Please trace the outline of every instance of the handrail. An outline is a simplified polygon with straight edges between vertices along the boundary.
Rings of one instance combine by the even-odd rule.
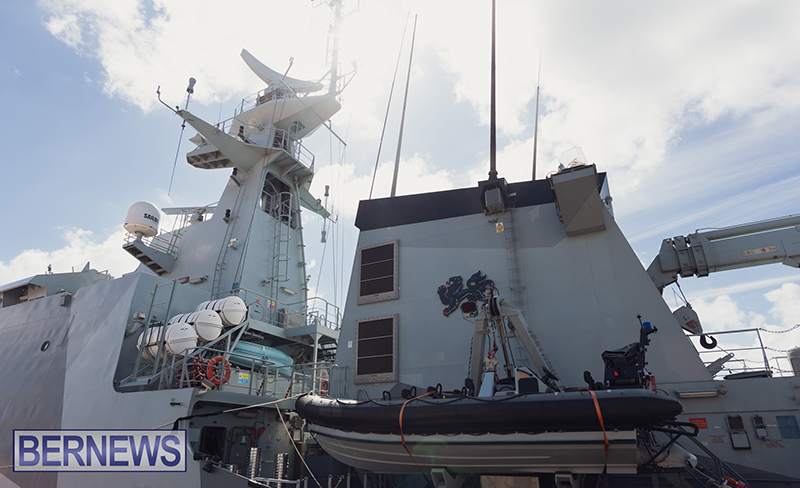
[[[322,325],[333,330],[341,330],[342,316],[338,306],[319,296],[310,297],[304,300],[288,303],[283,302],[274,297],[270,297],[246,288],[237,288],[213,294],[213,299],[217,299],[225,296],[236,295],[243,299],[248,307],[257,302],[272,312],[272,317],[264,321],[276,326],[283,327],[275,319],[281,308],[302,315],[304,314],[292,308],[302,308],[304,304],[308,303],[307,311],[301,325]]]
[[[226,355],[240,358],[250,362],[250,367],[243,369],[249,372],[247,395],[253,395],[253,387],[257,374],[263,374],[261,384],[254,396],[274,396],[279,385],[279,380],[282,376],[288,383],[288,391],[279,393],[291,395],[296,391],[304,392],[311,391],[320,394],[321,386],[314,378],[330,378],[328,371],[332,369],[334,364],[328,361],[283,365],[271,360],[264,356],[258,358],[250,354],[232,351],[227,351]],[[173,356],[170,365],[164,369],[169,372],[162,384],[168,389],[175,389],[200,386],[191,384],[188,372],[188,368],[193,360],[203,355],[218,354],[222,351],[204,346],[198,346],[188,349],[189,353],[181,357]],[[217,379],[218,389],[223,390],[231,389],[232,381],[221,381],[221,377]],[[265,384],[271,384],[272,388],[264,388]],[[221,374],[222,368],[217,368],[217,373]],[[325,374],[317,374],[322,370]],[[289,370],[288,376],[284,370]],[[180,375],[176,378],[179,371]]]
[[[140,240],[146,245],[152,249],[165,253],[174,258],[177,256],[179,242],[181,237],[180,230],[172,232],[163,232],[155,236],[149,237],[142,237],[138,235],[127,232],[125,238],[125,243],[128,244]]]
[[[740,373],[762,371],[782,377],[795,376],[791,368],[787,370],[780,367],[779,359],[787,360],[788,358],[776,356],[769,357],[766,351],[787,352],[781,349],[775,349],[764,344],[762,332],[777,334],[788,332],[799,326],[795,326],[787,330],[771,330],[759,327],[755,327],[743,329],[715,331],[691,334],[687,334],[687,337],[698,338],[734,334],[756,333],[758,346],[725,348],[716,345],[716,340],[712,340],[715,345],[712,349],[696,348],[699,355],[713,354],[741,352],[760,352],[760,359],[755,359],[751,357],[734,357],[728,360],[725,367],[714,376],[721,376],[725,374]],[[748,367],[747,363],[756,363],[764,366],[759,369]],[[726,365],[730,363],[740,363],[741,367],[731,367]],[[714,361],[704,361],[706,367]],[[770,363],[774,360],[774,365]]]

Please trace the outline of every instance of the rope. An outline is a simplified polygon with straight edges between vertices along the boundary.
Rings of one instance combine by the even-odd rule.
[[[598,418],[600,423],[604,438],[604,466],[601,474],[598,479],[597,487],[600,487],[603,479],[607,473],[607,463],[609,448],[609,443],[604,426],[604,422],[602,416],[599,404],[595,394],[593,390],[588,390],[592,397]]]
[[[172,422],[170,422],[154,428],[150,431],[158,430],[173,424],[173,430],[177,430],[179,421],[213,416],[228,413],[267,406],[270,406],[281,402],[299,397],[307,393],[300,393],[292,396],[269,402],[253,405],[229,409],[221,411],[202,414],[198,414],[179,418]]]
[[[290,437],[291,442],[298,456],[301,460],[311,476],[319,488],[322,488],[320,484],[307,464],[304,458],[299,451],[295,443],[291,438],[291,434],[283,418],[279,407],[276,404],[276,408],[280,419],[283,424],[285,429],[287,433]]]
[[[758,330],[765,332],[778,334],[785,333],[789,332],[800,327],[800,324],[797,324],[792,327],[788,329],[784,330],[770,330],[763,328],[759,327]]]
[[[402,420],[405,407],[410,402],[435,393],[435,390],[434,390],[410,399],[405,402],[401,408],[399,416],[399,421],[401,440],[402,445],[414,463],[427,481],[430,482],[427,477],[425,473],[416,461],[407,446],[405,442],[403,430],[403,425]]]

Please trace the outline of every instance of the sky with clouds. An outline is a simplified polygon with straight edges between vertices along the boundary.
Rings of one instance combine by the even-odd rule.
[[[800,53],[799,4],[791,1],[621,2],[499,0],[498,5],[498,170],[511,182],[531,177],[534,100],[541,59],[538,179],[555,169],[559,153],[576,145],[609,176],[616,218],[645,266],[653,259],[663,238],[690,233],[698,228],[717,227],[799,213]],[[264,87],[238,56],[242,47],[279,72],[294,58],[289,76],[317,80],[325,74],[331,11],[321,0],[287,2],[242,0],[227,7],[209,0],[42,0],[35,2],[0,1],[0,102],[3,108],[0,129],[4,150],[0,194],[5,223],[0,248],[0,283],[44,272],[48,263],[59,273],[89,262],[118,276],[135,268],[136,262],[121,250],[126,209],[135,201],[148,200],[163,208],[216,202],[228,174],[194,169],[184,162],[194,130],[181,131],[179,119],[157,102],[156,88],[170,105],[183,105],[188,77],[198,79],[189,110],[210,122],[229,117],[240,99]],[[342,301],[357,237],[352,224],[359,199],[368,197],[390,88],[404,29],[408,28],[375,185],[375,196],[388,196],[413,22],[417,25],[398,194],[471,186],[486,177],[488,156],[490,1],[353,0],[346,2],[340,62],[344,71],[358,70],[343,96],[343,110],[333,118],[333,130],[347,142],[346,150],[328,131],[320,130],[303,142],[318,157],[314,191],[331,184],[331,205],[339,217],[323,259],[321,244],[310,245],[319,292]],[[800,272],[780,264],[682,280],[682,287],[708,330],[748,327],[784,328],[800,322]],[[781,336],[778,345],[800,345],[800,329]],[[322,223],[309,218],[307,235],[320,235]],[[673,309],[679,304],[671,288],[664,294]],[[180,139],[180,155],[170,182]]]

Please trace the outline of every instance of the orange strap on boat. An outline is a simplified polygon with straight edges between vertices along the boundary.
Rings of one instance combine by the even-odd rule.
[[[598,487],[600,483],[607,470],[607,463],[609,448],[609,443],[604,426],[604,423],[598,400],[597,399],[595,394],[593,390],[588,390],[592,397],[596,411],[598,419],[600,423],[604,438],[604,467],[601,476],[598,480]]]
[[[417,463],[413,456],[406,445],[403,432],[403,413],[405,408],[408,403],[414,400],[430,395],[436,391],[430,391],[426,393],[407,400],[403,405],[400,412],[399,417],[399,424],[401,437],[401,441],[402,445],[411,458],[414,463],[423,475],[427,479],[426,475],[422,469]]]

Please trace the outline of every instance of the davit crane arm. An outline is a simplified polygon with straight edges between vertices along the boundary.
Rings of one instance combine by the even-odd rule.
[[[506,358],[504,367],[508,376],[513,375],[513,365],[508,357],[507,351],[509,338],[516,337],[522,344],[532,361],[536,369],[535,373],[542,382],[555,390],[564,390],[563,386],[539,341],[529,328],[528,324],[520,310],[511,306],[494,294],[495,290],[491,289],[489,293],[489,297],[487,305],[481,313],[476,316],[475,325],[475,333],[473,341],[473,351],[479,351],[472,354],[470,366],[470,377],[475,385],[480,385],[487,339],[491,330],[496,331]]]
[[[678,274],[683,278],[695,275],[699,277],[707,276],[712,272],[776,263],[781,263],[795,268],[800,267],[800,215],[790,215],[785,217],[734,226],[664,239],[659,253],[646,270],[661,293],[667,285],[677,282]]]

